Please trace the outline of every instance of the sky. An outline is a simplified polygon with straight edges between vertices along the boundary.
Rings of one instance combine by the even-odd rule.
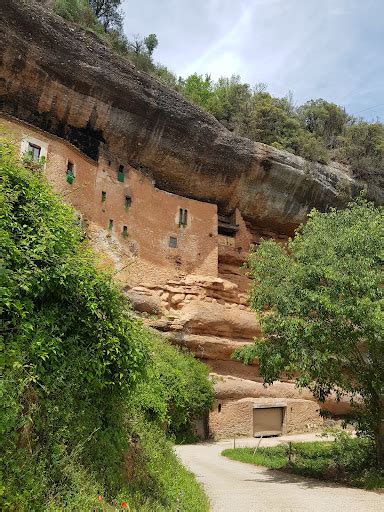
[[[284,96],[292,90],[295,103],[299,105],[310,99],[322,98],[344,106],[348,112],[367,119],[384,121],[384,0],[140,0],[122,0],[122,6],[125,14],[124,29],[128,37],[138,33],[144,36],[155,32],[160,43],[154,54],[154,59],[165,65],[178,76],[184,77],[195,72],[202,74],[209,73],[213,79],[238,73],[242,80],[252,85],[262,82],[268,84],[268,91],[275,96]]]

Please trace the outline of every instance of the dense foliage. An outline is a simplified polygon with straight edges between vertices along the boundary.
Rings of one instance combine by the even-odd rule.
[[[150,510],[176,510],[180,502],[185,510],[207,510],[204,495],[189,473],[178,464],[165,437],[166,426],[173,432],[187,431],[189,421],[210,407],[212,388],[202,364],[181,353],[156,337],[133,317],[124,298],[108,276],[95,269],[92,253],[87,247],[73,211],[54,194],[39,170],[22,167],[15,158],[13,147],[5,140],[0,140],[0,271],[2,332],[1,386],[0,439],[1,464],[0,507],[4,510],[98,510],[97,496],[102,494],[105,506],[108,501],[128,498],[138,506],[150,501]],[[142,488],[143,479],[134,479],[135,494],[130,495],[131,483],[124,469],[123,456],[128,457],[132,450],[145,454],[144,473],[151,470],[152,487]],[[157,452],[148,434],[151,430],[161,449]],[[164,465],[164,474],[159,473],[160,465]],[[195,498],[184,486],[194,490]]]
[[[375,437],[379,464],[384,465],[384,343],[383,284],[384,226],[383,209],[360,199],[341,211],[333,210],[327,213],[312,211],[306,224],[301,227],[286,248],[272,241],[264,241],[249,257],[250,272],[254,280],[251,295],[251,306],[258,312],[265,340],[255,343],[236,355],[248,362],[257,356],[260,360],[260,371],[266,383],[271,384],[282,375],[295,379],[300,386],[309,387],[319,400],[323,400],[333,392],[338,396],[347,395],[354,401],[361,430]]]
[[[241,448],[224,450],[222,454],[228,458],[242,462],[265,466],[272,469],[280,469],[301,475],[326,480],[336,481],[344,484],[371,489],[384,487],[384,472],[377,469],[375,462],[375,449],[372,440],[365,438],[353,438],[345,432],[338,432],[333,441],[322,441],[295,443],[265,448]]]
[[[153,337],[149,345],[153,363],[148,369],[147,376],[140,383],[132,403],[135,408],[142,410],[146,418],[166,427],[168,432],[182,441],[184,437],[191,440],[191,433],[189,427],[193,418],[200,417],[210,408],[213,397],[212,383],[208,379],[208,368],[196,360],[192,355],[180,351],[157,338]]]

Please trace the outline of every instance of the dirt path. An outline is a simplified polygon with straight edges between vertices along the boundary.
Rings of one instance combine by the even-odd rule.
[[[291,475],[261,467],[230,460],[220,455],[222,449],[233,447],[233,440],[215,443],[204,443],[193,445],[176,446],[175,450],[185,466],[189,468],[203,485],[211,501],[212,512],[379,512],[384,511],[384,495],[373,492],[343,487],[338,485]],[[263,440],[260,446],[270,446],[275,445],[285,440],[315,440],[315,435],[305,435],[289,436]],[[257,439],[246,440],[237,440],[237,446],[256,446]]]

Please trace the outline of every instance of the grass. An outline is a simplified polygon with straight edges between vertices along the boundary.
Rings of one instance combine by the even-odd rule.
[[[373,444],[371,440],[362,438],[352,438],[345,434],[334,441],[324,441],[297,443],[293,443],[289,445],[279,445],[274,447],[260,448],[254,453],[254,448],[248,447],[224,450],[221,454],[233,460],[267,467],[271,469],[284,471],[304,476],[341,483],[350,486],[368,489],[377,489],[384,488],[384,471],[379,469],[376,465]],[[289,450],[291,454],[291,460],[289,460]]]

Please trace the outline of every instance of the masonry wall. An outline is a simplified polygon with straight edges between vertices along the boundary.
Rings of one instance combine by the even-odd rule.
[[[323,421],[319,414],[319,407],[317,403],[310,400],[293,399],[251,398],[246,398],[238,400],[215,400],[209,418],[210,434],[217,439],[238,436],[253,437],[253,409],[255,405],[260,405],[273,407],[280,406],[284,403],[283,434],[302,432],[318,431],[323,425]]]
[[[123,162],[111,161],[102,156],[98,162],[91,160],[71,145],[42,131],[10,118],[0,118],[0,133],[12,139],[18,148],[25,148],[28,139],[42,147],[46,162],[43,171],[57,192],[62,193],[64,200],[69,202],[79,211],[94,233],[98,251],[118,269],[120,279],[133,284],[142,283],[161,283],[171,278],[178,278],[192,273],[216,276],[218,263],[217,208],[214,204],[205,203],[175,195],[157,189],[151,179]],[[67,169],[68,161],[74,165],[74,179],[72,184],[67,182]],[[187,226],[179,226],[179,209],[187,210]],[[124,180],[119,182],[118,171],[120,165],[124,165]]]

